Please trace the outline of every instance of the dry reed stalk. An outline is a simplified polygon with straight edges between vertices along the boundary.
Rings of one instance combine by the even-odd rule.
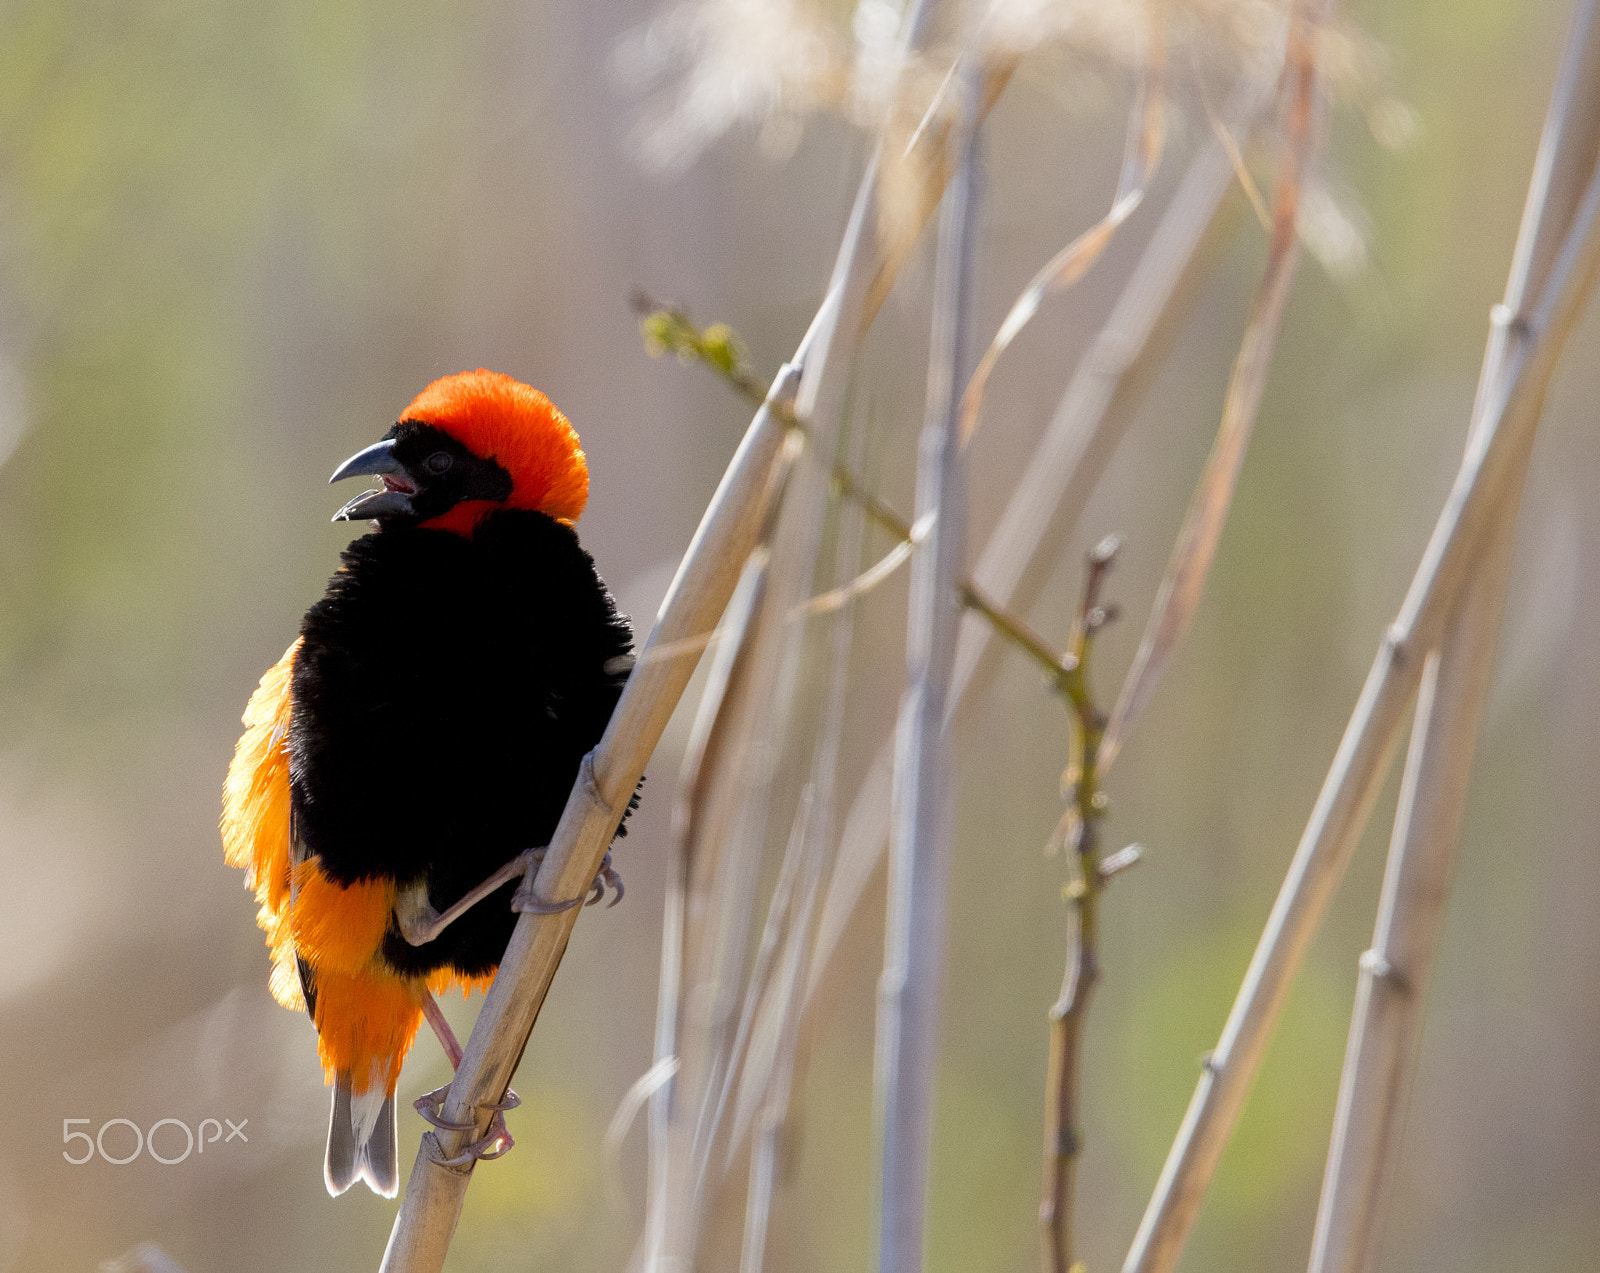
[[[688,905],[692,874],[703,865],[694,852],[700,842],[718,843],[717,835],[705,836],[703,809],[726,735],[717,726],[727,720],[746,683],[745,635],[764,589],[769,554],[762,548],[752,554],[718,627],[720,636],[683,760],[673,818],[672,846],[664,908],[661,964],[653,1068],[678,1062],[683,1020],[682,976],[690,957]],[[684,1150],[673,1147],[676,1073],[651,1094],[648,1130],[649,1165],[645,1225],[640,1248],[648,1263],[665,1248],[671,1193],[670,1172]]]
[[[702,1077],[693,1137],[686,1147],[686,1196],[678,1210],[696,1225],[724,1170],[715,1161],[730,1101],[738,1091],[726,1158],[732,1160],[757,1104],[771,1112],[785,1103],[797,1027],[793,986],[808,962],[813,912],[832,835],[835,771],[845,708],[842,658],[848,650],[848,615],[835,612],[832,662],[824,721],[813,752],[811,772],[790,830],[752,968],[744,979],[744,1003],[730,1041],[705,1032],[688,1034],[686,1054],[698,1062]],[[758,1158],[752,1158],[752,1189],[747,1207],[747,1260],[760,1257],[765,1216],[762,1189],[770,1186],[771,1174]],[[860,520],[851,502],[842,502],[836,574],[852,569],[859,556]],[[721,850],[719,858],[736,851],[746,859],[741,869],[759,862],[764,836],[748,835]],[[750,906],[737,911],[720,903],[709,908],[714,920],[748,924]],[[734,783],[749,767],[730,760],[718,780]],[[699,984],[695,995],[704,1000],[722,975],[715,971]],[[750,748],[771,748],[771,740],[759,733],[750,735]],[[787,629],[774,623],[768,642],[787,637]],[[857,429],[850,441],[859,446],[866,430]],[[767,614],[780,618],[784,612],[776,605]]]
[[[691,1257],[699,1242],[705,1192],[727,1092],[749,1032],[752,1012],[747,995],[742,994],[781,743],[788,732],[801,652],[800,636],[781,617],[797,584],[795,531],[807,536],[814,528],[786,516],[788,534],[775,547],[767,591],[757,611],[749,645],[748,707],[729,732],[730,774],[725,775],[730,811],[723,816],[725,834],[715,848],[715,871],[701,905],[701,963],[692,998],[696,1008],[684,1036],[682,1052],[689,1072],[684,1091],[698,1093],[698,1104],[684,1111],[693,1128],[680,1192],[672,1203],[682,1235],[673,1251],[681,1258]],[[794,844],[803,833],[804,805],[789,829],[788,843],[749,976],[750,986],[759,987],[770,973],[790,898],[797,859]]]
[[[1293,981],[1370,812],[1407,707],[1420,681],[1427,653],[1439,642],[1470,574],[1481,568],[1489,533],[1518,480],[1556,361],[1592,290],[1600,257],[1600,172],[1598,168],[1589,181],[1534,305],[1512,318],[1526,339],[1508,350],[1503,377],[1488,392],[1482,433],[1469,438],[1465,458],[1396,620],[1386,632],[1216,1049],[1211,1053],[1124,1266],[1124,1273],[1164,1273],[1174,1267]]]
[[[1164,80],[1166,57],[1162,12],[1152,5],[1148,12],[1144,62],[1135,101],[1129,119],[1122,167],[1110,211],[1099,221],[1081,233],[1041,268],[1016,300],[974,370],[963,392],[961,405],[963,442],[970,440],[979,423],[984,391],[997,363],[1049,296],[1074,286],[1100,258],[1124,222],[1138,209],[1160,162],[1165,136]]]
[[[913,559],[907,626],[907,688],[900,715],[896,770],[897,821],[891,847],[884,967],[880,982],[875,1069],[875,1107],[880,1130],[878,1261],[879,1273],[917,1273],[921,1269],[927,1170],[937,1052],[938,999],[942,976],[953,809],[945,712],[961,609],[958,580],[964,572],[966,517],[959,392],[968,377],[973,244],[978,199],[979,79],[968,72],[957,87],[961,119],[952,139],[956,170],[945,196],[940,228],[925,413],[919,448],[916,517],[931,519],[932,531]]]
[[[679,1261],[694,1253],[727,1166],[716,1162],[728,1108],[737,1086],[738,1102],[727,1158],[732,1159],[754,1102],[786,1102],[787,1067],[792,1061],[793,1029],[788,1026],[793,983],[804,963],[815,900],[831,835],[832,786],[844,709],[843,666],[836,652],[825,725],[813,755],[812,776],[802,793],[770,899],[753,967],[744,977],[743,1007],[731,1036],[692,1019],[682,1045],[693,1078],[683,1089],[687,1098],[667,1166],[677,1177],[677,1193],[667,1193],[661,1204],[671,1210],[675,1231],[669,1247],[647,1246],[653,1264],[669,1249]],[[718,870],[732,866],[743,875],[760,856],[763,839],[727,834],[749,766],[739,763],[739,742],[747,738],[756,749],[770,744],[759,731],[747,734],[731,725],[727,698],[713,708],[707,759],[715,775],[695,787],[718,786],[694,835]],[[751,1159],[752,1189],[746,1209],[746,1258],[758,1260],[764,1248],[764,1228],[774,1157]],[[701,888],[701,927],[720,937],[732,923],[747,925],[750,907],[738,910]],[[859,520],[849,505],[840,507],[839,570],[850,569],[859,554]],[[701,1006],[720,988],[734,998],[734,976],[712,967],[696,981],[691,1000]],[[737,677],[733,691],[747,704],[753,696],[749,675]],[[746,657],[760,641],[737,645],[736,667],[747,668],[754,660]],[[842,615],[833,620],[835,644],[850,631]],[[647,1225],[647,1231],[667,1233],[663,1225]],[[858,444],[864,431],[857,429],[851,439]]]
[[[756,1042],[740,1071],[740,1088],[729,1137],[729,1157],[743,1141],[754,1119],[747,1187],[741,1273],[760,1273],[764,1263],[769,1219],[777,1174],[780,1135],[788,1115],[790,1095],[798,1061],[801,997],[813,945],[814,915],[835,833],[834,827],[839,755],[845,726],[849,661],[854,628],[854,610],[847,600],[831,620],[827,694],[822,723],[813,755],[811,779],[805,792],[805,834],[801,849],[798,895],[778,971],[762,1004],[762,1017],[755,1029]],[[858,569],[865,521],[859,510],[842,500],[834,577],[847,580]],[[859,461],[867,431],[858,428],[851,440]]]
[[[739,1009],[779,744],[789,728],[789,708],[798,673],[802,630],[785,619],[798,590],[808,590],[819,520],[811,504],[815,491],[802,472],[789,471],[783,509],[778,514],[761,590],[730,654],[738,666],[737,693],[719,704],[710,724],[717,748],[703,779],[711,788],[693,835],[697,856],[683,945],[692,972],[675,1042],[682,1061],[667,1144],[659,1214],[651,1221],[660,1243],[647,1249],[646,1267],[693,1263],[702,1233],[712,1151],[720,1126],[722,1098],[749,1022]],[[781,879],[761,945],[770,952],[788,893]],[[843,254],[862,259],[862,237],[849,235]],[[758,956],[757,981],[770,969],[770,960]],[[843,331],[835,317],[832,332]]]
[[[1489,689],[1510,572],[1522,475],[1514,471],[1479,572],[1470,583],[1423,675],[1372,947],[1363,960],[1310,1260],[1310,1273],[1365,1273],[1375,1257],[1417,1053],[1425,998],[1456,858],[1483,702]],[[1492,327],[1471,424],[1472,437],[1490,425],[1485,415],[1508,359],[1530,336],[1512,320],[1542,286],[1575,211],[1585,173],[1595,169],[1600,142],[1600,27],[1593,0],[1580,0],[1573,16],[1562,67],[1555,84],[1504,300]]]
[[[705,828],[706,846],[716,867],[696,907],[703,953],[691,998],[695,1008],[683,1038],[682,1053],[693,1077],[684,1090],[689,1100],[682,1112],[687,1138],[680,1140],[679,1186],[671,1201],[680,1237],[668,1250],[672,1259],[693,1258],[720,1173],[714,1165],[727,1105],[748,1055],[763,998],[776,975],[786,929],[790,925],[805,846],[811,838],[810,798],[803,791],[790,826],[752,965],[747,971],[745,956],[770,829],[783,814],[772,806],[772,789],[798,676],[798,626],[785,620],[795,590],[809,586],[809,568],[794,579],[792,556],[789,578],[772,580],[744,651],[750,669],[742,692],[749,708],[730,722],[719,716],[718,729],[729,739],[718,775],[721,814]]]
[[[1273,216],[1268,259],[1230,378],[1216,439],[1191,501],[1138,650],[1106,730],[1101,765],[1110,768],[1125,737],[1149,701],[1171,655],[1185,635],[1197,611],[1226,520],[1259,408],[1299,255],[1298,218],[1302,195],[1320,149],[1324,106],[1319,88],[1318,43],[1332,16],[1334,0],[1297,0],[1289,16],[1281,87],[1284,142],[1273,193]]]

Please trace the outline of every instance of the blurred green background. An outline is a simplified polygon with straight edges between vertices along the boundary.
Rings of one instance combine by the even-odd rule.
[[[83,1270],[151,1239],[192,1273],[375,1268],[395,1206],[360,1190],[330,1201],[319,1174],[327,1104],[308,1023],[271,1004],[253,904],[217,843],[218,793],[248,692],[289,641],[351,534],[324,479],[434,376],[486,364],[543,387],[579,427],[594,477],[582,535],[625,606],[645,628],[747,417],[705,374],[645,358],[626,299],[633,285],[736,324],[766,370],[790,352],[819,298],[864,150],[858,134],[822,121],[780,162],[738,129],[680,174],[651,174],[630,152],[638,92],[612,69],[617,42],[653,13],[646,0],[544,4],[14,0],[0,8],[0,1077],[9,1101],[0,1142],[0,1270]],[[1388,83],[1421,120],[1416,146],[1390,154],[1350,115],[1333,126],[1329,183],[1370,224],[1369,266],[1352,282],[1303,265],[1208,602],[1112,780],[1112,838],[1145,844],[1148,858],[1109,895],[1103,985],[1090,1027],[1082,1223],[1090,1270],[1116,1268],[1252,947],[1383,627],[1394,612],[1458,460],[1490,308],[1501,291],[1567,12],[1561,3],[1365,2],[1348,10],[1389,52]],[[1600,643],[1600,555],[1600,319],[1592,314],[1571,341],[1533,463],[1508,617],[1383,1257],[1388,1270],[1591,1270],[1600,1265]],[[1005,657],[961,734],[959,838],[930,1218],[932,1270],[1033,1269],[1045,1026],[1063,960],[1062,865],[1038,851],[1058,814],[1065,720],[1026,666]],[[600,1138],[622,1092],[649,1063],[669,796],[684,731],[673,728],[620,859],[627,902],[585,915],[520,1072],[515,1153],[477,1172],[450,1269],[621,1268],[641,1220],[642,1153],[628,1142],[621,1208],[606,1201]],[[1263,252],[1263,236],[1235,191],[1128,410],[1133,426],[1032,618],[1064,638],[1085,545],[1115,528],[1126,546],[1110,590],[1128,616],[1103,639],[1102,693],[1126,666],[1212,430]],[[1392,784],[1298,989],[1183,1266],[1190,1271],[1298,1267],[1305,1258],[1355,980],[1376,900]],[[866,1269],[871,1257],[870,1053],[880,922],[864,912],[850,936],[800,1103],[802,1121],[775,1221],[773,1269]],[[1110,202],[1128,85],[1067,94],[1044,73],[1021,77],[992,118],[982,261],[982,322],[991,329],[1034,268]],[[974,456],[973,535],[979,543],[1156,215],[1148,206],[1072,299],[1051,305],[1002,366]],[[931,272],[924,252],[885,313],[869,398],[893,425],[883,484],[907,508]],[[248,1119],[247,1136],[172,1165],[63,1162],[62,1120]],[[865,643],[889,670],[868,700],[892,717],[901,591],[888,587],[864,605]],[[401,1081],[406,1098],[445,1080],[446,1063],[424,1038]],[[1153,205],[1169,191],[1204,121],[1177,133]],[[405,1113],[400,1157],[409,1165],[422,1123]]]

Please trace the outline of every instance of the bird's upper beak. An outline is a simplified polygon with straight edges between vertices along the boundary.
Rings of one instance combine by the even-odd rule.
[[[397,515],[410,515],[413,511],[411,498],[416,492],[416,484],[394,454],[394,439],[386,439],[363,449],[339,465],[330,478],[330,483],[358,475],[374,475],[382,477],[383,487],[364,492],[341,507],[333,517],[333,521],[365,520]]]

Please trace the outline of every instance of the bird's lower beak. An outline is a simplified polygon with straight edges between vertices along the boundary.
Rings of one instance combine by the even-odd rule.
[[[363,449],[342,463],[330,477],[330,483],[358,475],[378,475],[384,479],[384,488],[366,491],[342,506],[333,517],[333,521],[365,520],[398,515],[410,515],[413,511],[411,499],[416,490],[401,462],[394,456],[394,439],[386,439]]]
[[[409,516],[414,512],[410,495],[402,491],[386,489],[374,489],[366,492],[345,504],[333,516],[332,521],[353,521],[375,519],[390,516]]]

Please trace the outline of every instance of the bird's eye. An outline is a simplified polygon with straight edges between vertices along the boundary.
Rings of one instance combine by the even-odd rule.
[[[444,450],[431,454],[424,462],[424,466],[431,475],[441,475],[449,471],[453,464],[453,456]]]

